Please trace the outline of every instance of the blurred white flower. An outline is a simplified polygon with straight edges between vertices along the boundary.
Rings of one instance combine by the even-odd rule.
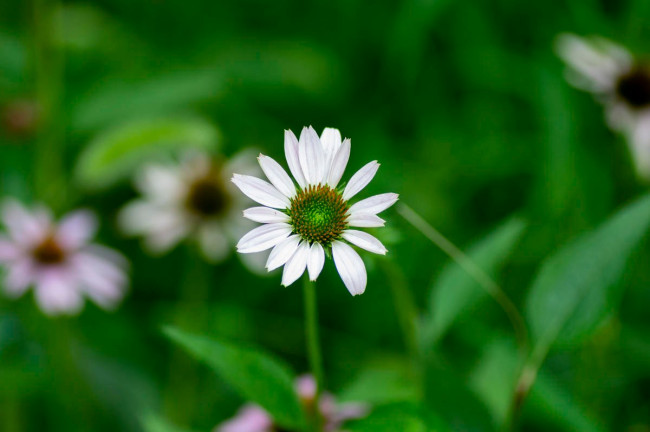
[[[235,174],[232,181],[249,197],[264,206],[251,208],[244,211],[244,217],[264,225],[254,229],[241,238],[237,246],[239,253],[255,253],[273,248],[268,258],[266,266],[269,271],[284,266],[282,285],[287,286],[293,283],[307,270],[311,281],[316,279],[324,266],[326,250],[331,251],[335,265],[345,285],[352,295],[362,294],[365,290],[367,279],[366,269],[360,256],[345,241],[374,253],[384,254],[388,251],[379,240],[367,233],[349,228],[356,227],[383,227],[385,222],[376,215],[391,206],[398,200],[398,194],[387,193],[371,197],[350,205],[349,201],[372,180],[379,167],[377,161],[370,162],[353,175],[345,188],[336,189],[348,162],[351,144],[349,139],[342,141],[338,129],[326,128],[320,138],[313,128],[303,128],[299,141],[291,131],[285,131],[285,154],[290,170],[298,184],[298,189],[285,171],[274,159],[260,154],[258,160],[264,173],[271,183],[252,176]]]
[[[21,297],[30,286],[34,286],[36,302],[47,315],[75,314],[82,310],[85,295],[104,309],[114,308],[122,299],[127,283],[126,271],[127,263],[122,255],[111,249],[90,243],[97,229],[97,221],[94,215],[88,211],[76,211],[64,217],[58,225],[54,223],[50,211],[40,206],[30,212],[16,201],[8,200],[2,204],[2,219],[8,236],[0,236],[0,263],[6,270],[4,285],[7,295],[13,298]]]
[[[171,249],[184,239],[190,237],[196,240],[205,258],[213,262],[221,261],[228,256],[238,238],[245,229],[241,220],[241,212],[244,207],[244,200],[228,180],[235,170],[255,171],[246,160],[251,156],[244,154],[236,157],[225,163],[218,163],[209,156],[201,153],[192,153],[184,156],[179,164],[153,164],[144,167],[137,177],[135,186],[143,196],[130,203],[120,212],[118,219],[121,229],[128,235],[143,236],[146,249],[155,254],[161,254]]]
[[[270,415],[262,408],[253,404],[245,404],[238,412],[235,417],[217,426],[213,432],[274,432],[285,429],[278,429]],[[319,413],[323,420],[323,431],[328,432],[334,432],[339,431],[345,421],[362,418],[368,415],[369,409],[366,404],[356,403],[337,404],[335,398],[330,394],[326,393],[321,396],[319,406]],[[313,413],[316,390],[316,384],[314,378],[310,375],[303,375],[296,380],[295,387],[302,404],[306,411]]]
[[[645,179],[650,181],[650,135],[647,131],[650,127],[650,66],[639,62],[624,48],[601,37],[584,38],[569,34],[565,34],[558,37],[556,46],[558,54],[568,66],[566,73],[567,81],[578,88],[592,93],[605,106],[608,123],[612,129],[623,133],[626,137],[639,175]]]

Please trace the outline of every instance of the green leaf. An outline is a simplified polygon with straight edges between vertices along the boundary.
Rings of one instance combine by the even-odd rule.
[[[362,371],[350,385],[339,394],[339,400],[344,401],[362,401],[374,405],[393,403],[401,401],[412,401],[417,399],[418,395],[417,388],[414,381],[412,370],[400,369],[370,369]]]
[[[416,405],[408,403],[395,403],[393,404],[384,405],[374,407],[369,415],[363,419],[347,422],[344,426],[345,430],[351,432],[393,432],[397,431],[404,432],[441,432],[449,430],[438,421],[438,425],[432,427],[431,422],[426,422],[422,417],[421,409]]]
[[[166,420],[154,414],[150,413],[141,417],[141,425],[144,432],[190,432],[186,429],[182,429],[172,424]]]
[[[528,295],[526,313],[534,341],[539,345],[550,348],[552,344],[559,342],[574,342],[590,334],[611,311],[620,295],[619,282],[631,253],[644,237],[650,223],[650,196],[646,196],[627,206],[595,230],[581,236],[556,252],[545,261]]]
[[[106,187],[118,180],[128,176],[145,161],[160,154],[164,151],[179,150],[194,148],[209,150],[215,148],[218,140],[218,131],[214,126],[204,120],[185,118],[159,119],[142,121],[126,124],[103,133],[93,140],[80,156],[76,168],[76,179],[81,186],[91,189]]]
[[[430,346],[441,338],[456,320],[487,296],[487,292],[479,286],[475,279],[470,275],[456,262],[451,262],[443,270],[440,276],[435,283],[430,297],[430,310],[423,324],[422,341],[425,346]],[[496,277],[501,267],[505,262],[521,237],[527,224],[520,218],[511,218],[486,237],[469,249],[468,256],[483,270],[492,277]]]
[[[265,409],[279,425],[289,428],[302,429],[306,423],[304,413],[294,388],[294,376],[286,365],[266,354],[256,350],[237,346],[205,337],[191,334],[172,328],[166,328],[164,332],[170,339],[178,344],[199,360],[210,366],[220,377],[234,388],[244,399],[256,403]]]

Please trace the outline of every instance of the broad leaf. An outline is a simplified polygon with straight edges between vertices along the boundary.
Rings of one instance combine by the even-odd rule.
[[[279,425],[289,428],[302,429],[305,424],[304,413],[294,388],[294,378],[288,367],[279,361],[266,354],[256,350],[237,346],[229,343],[191,334],[172,328],[166,328],[165,334],[199,360],[210,366],[219,376],[236,390],[245,399],[261,406],[272,416]]]
[[[644,237],[650,223],[650,196],[646,196],[629,205],[595,230],[587,233],[560,249],[546,260],[533,284],[527,300],[527,317],[535,343],[549,348],[555,342],[573,342],[591,333],[612,309],[620,295],[618,287],[630,254]]]
[[[487,292],[456,262],[451,262],[443,270],[440,276],[435,283],[431,294],[429,315],[423,323],[423,346],[428,346],[440,339],[459,317],[471,310],[476,304],[487,296]],[[495,278],[500,268],[507,259],[523,233],[526,225],[524,221],[518,218],[513,218],[504,223],[488,236],[469,249],[468,255],[483,271]]]
[[[341,401],[361,401],[369,403],[373,405],[380,405],[404,401],[412,401],[418,399],[418,394],[412,371],[408,371],[404,369],[368,369],[359,374],[352,383],[338,395]]]
[[[396,403],[392,404],[375,406],[367,417],[359,420],[348,422],[344,425],[344,430],[351,432],[393,432],[397,431],[404,432],[446,432],[448,429],[444,426],[440,420],[433,420],[427,421],[423,418],[424,414],[420,408],[416,405],[408,403]]]
[[[195,148],[208,150],[216,147],[218,139],[218,133],[215,127],[203,120],[184,118],[175,119],[160,119],[134,122],[103,133],[93,140],[79,158],[76,168],[76,176],[79,183],[85,188],[96,188],[105,187],[128,175],[145,161],[160,154],[162,151],[190,149]]]
[[[144,432],[190,432],[186,429],[183,429],[169,422],[164,419],[153,414],[148,414],[142,417],[140,422]]]

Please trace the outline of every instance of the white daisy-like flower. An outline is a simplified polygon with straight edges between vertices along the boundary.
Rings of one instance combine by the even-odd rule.
[[[598,37],[585,38],[565,33],[557,39],[557,53],[568,66],[566,73],[567,81],[577,88],[590,92],[605,106],[608,123],[612,129],[622,133],[626,136],[639,176],[650,180],[650,135],[647,131],[650,127],[650,66],[639,61],[626,49],[608,40]]]
[[[36,302],[47,315],[75,314],[82,310],[85,295],[104,309],[113,309],[122,299],[127,283],[126,268],[128,264],[122,255],[111,249],[90,243],[97,229],[97,220],[93,214],[84,210],[76,211],[64,217],[59,224],[55,224],[49,211],[41,206],[31,212],[14,200],[3,203],[1,216],[8,236],[0,236],[0,263],[6,270],[4,287],[8,297],[17,298],[23,295],[30,286],[34,286]]]
[[[273,248],[268,258],[266,266],[269,272],[284,265],[282,280],[284,286],[292,285],[307,269],[311,281],[316,280],[324,266],[326,251],[331,253],[337,269],[345,285],[352,295],[362,294],[365,290],[367,279],[366,269],[360,256],[347,242],[371,252],[384,255],[387,251],[378,239],[367,233],[352,228],[383,227],[385,222],[376,215],[391,206],[399,199],[397,194],[387,193],[367,198],[351,205],[350,200],[360,192],[373,178],[379,167],[377,161],[370,162],[355,173],[344,188],[338,188],[350,155],[350,139],[341,140],[341,134],[337,129],[326,128],[320,137],[312,127],[306,128],[301,131],[300,140],[289,130],[285,131],[284,149],[289,169],[298,184],[298,188],[283,168],[273,159],[264,155],[259,156],[258,161],[270,183],[256,177],[235,174],[232,180],[246,196],[263,205],[245,210],[244,217],[263,224],[243,236],[237,245],[238,252],[247,254],[264,251]]]
[[[241,212],[246,205],[229,180],[235,170],[252,171],[247,161],[248,154],[239,155],[224,163],[219,163],[205,153],[192,153],[184,156],[179,164],[152,164],[144,167],[136,178],[135,186],[143,196],[128,204],[118,215],[119,226],[127,235],[143,236],[146,249],[155,254],[161,254],[171,249],[184,239],[190,237],[196,240],[205,258],[214,263],[227,258],[242,231]]]
[[[324,393],[319,400],[319,414],[323,420],[323,431],[328,432],[338,432],[346,421],[363,418],[369,414],[368,404],[351,402],[339,405],[332,394]],[[233,418],[217,426],[213,432],[276,432],[282,430],[274,422],[272,417],[262,408],[250,403],[243,406]],[[304,375],[296,379],[295,385],[297,393],[303,406],[307,412],[313,414],[316,395],[316,383],[312,375]]]

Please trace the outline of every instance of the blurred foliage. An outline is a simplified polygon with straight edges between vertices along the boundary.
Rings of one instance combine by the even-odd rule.
[[[569,88],[551,48],[556,34],[566,31],[607,36],[646,56],[650,31],[650,2],[644,0],[527,1],[503,0],[486,1],[408,0],[371,3],[355,0],[313,1],[97,0],[89,3],[47,0],[0,1],[0,184],[2,195],[46,202],[60,213],[80,206],[94,208],[103,220],[99,240],[127,254],[132,264],[131,291],[118,311],[110,314],[89,304],[78,318],[49,320],[39,313],[30,294],[15,302],[0,295],[0,431],[207,431],[233,414],[246,398],[261,403],[287,424],[299,424],[297,413],[279,407],[291,398],[290,373],[307,371],[300,288],[280,288],[278,273],[260,278],[234,257],[209,269],[203,281],[210,289],[204,300],[181,299],[194,283],[183,274],[194,255],[183,246],[158,259],[145,255],[136,240],[122,238],[116,227],[115,214],[134,194],[129,178],[142,162],[193,146],[229,155],[252,146],[281,161],[283,129],[336,127],[353,142],[348,176],[371,159],[383,165],[365,194],[392,191],[459,246],[497,282],[526,318],[533,346],[519,350],[507,315],[472,279],[394,211],[385,213],[390,228],[377,233],[390,251],[387,258],[367,256],[369,286],[364,296],[350,297],[329,261],[317,284],[327,387],[342,400],[365,400],[376,406],[369,417],[349,424],[349,431],[490,431],[509,427],[529,431],[650,431],[650,315],[650,251],[644,239],[650,216],[646,186],[637,180],[624,142],[606,128],[601,109],[589,96]],[[417,367],[407,355],[394,305],[390,268],[397,269],[414,297],[425,354]],[[179,351],[160,329],[169,324],[180,325],[173,337],[204,363]],[[21,118],[15,101],[29,101],[37,114]],[[206,337],[180,336],[186,330]]]

